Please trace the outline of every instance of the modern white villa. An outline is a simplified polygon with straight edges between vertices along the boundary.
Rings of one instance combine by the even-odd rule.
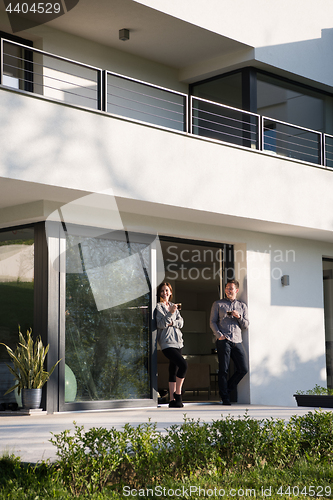
[[[31,327],[49,346],[48,367],[62,359],[43,391],[43,408],[49,412],[156,406],[162,379],[153,314],[156,303],[156,287],[164,279],[173,285],[175,301],[183,304],[185,354],[193,371],[207,373],[209,389],[213,391],[218,367],[209,322],[211,304],[221,296],[228,277],[240,281],[239,298],[248,304],[250,324],[243,336],[250,371],[239,385],[235,401],[248,404],[296,406],[293,393],[318,385],[333,388],[333,64],[333,4],[330,0],[269,2],[237,0],[83,0],[62,2],[68,10],[46,23],[15,31],[3,1],[0,5],[1,68],[0,100],[0,340],[14,348],[18,339],[18,324],[23,332]],[[0,403],[13,400],[3,394],[12,383],[7,366],[6,349],[0,346]],[[189,383],[189,393],[202,389],[200,382]]]

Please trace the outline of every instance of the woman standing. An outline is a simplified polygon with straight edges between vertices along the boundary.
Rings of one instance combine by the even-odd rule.
[[[181,351],[183,344],[183,339],[181,329],[184,323],[176,304],[169,301],[172,296],[172,286],[167,282],[162,282],[158,288],[158,298],[160,301],[156,307],[157,335],[157,340],[163,353],[169,360],[169,396],[170,398],[169,407],[174,408],[180,408],[184,406],[182,402],[182,387],[185,377],[187,369],[187,362],[182,356]]]

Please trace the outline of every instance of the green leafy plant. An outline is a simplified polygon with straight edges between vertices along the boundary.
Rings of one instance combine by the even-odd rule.
[[[180,425],[173,425],[161,432],[157,430],[156,423],[149,422],[135,427],[127,423],[122,430],[98,428],[92,428],[86,431],[75,424],[74,435],[68,430],[53,435],[51,443],[57,446],[58,461],[53,464],[56,471],[56,477],[72,495],[79,497],[105,494],[105,498],[114,498],[125,485],[127,494],[133,488],[136,496],[154,486],[169,484],[172,490],[176,482],[193,484],[202,478],[202,485],[210,488],[215,481],[234,481],[243,487],[246,479],[247,487],[254,488],[255,483],[270,485],[274,483],[279,491],[284,477],[291,470],[295,471],[294,478],[287,477],[286,481],[295,480],[297,485],[304,468],[312,464],[315,476],[311,478],[311,485],[324,477],[331,481],[333,458],[333,412],[314,411],[302,416],[295,415],[287,422],[282,419],[255,419],[246,414],[243,418],[223,417],[211,423],[195,421],[184,416],[184,422]],[[314,465],[326,475],[321,477],[314,469]],[[279,494],[270,498],[283,498]],[[286,483],[285,492],[291,487]]]
[[[122,469],[123,464],[126,460],[127,438],[127,432],[117,431],[114,427],[109,430],[102,428],[92,428],[85,432],[83,426],[78,426],[74,421],[74,434],[72,435],[68,429],[58,434],[51,433],[54,437],[49,441],[57,447],[57,452],[58,460],[55,465],[59,475],[72,494],[77,495],[84,493],[92,494],[102,490],[108,482],[113,481],[119,482],[119,473]]]
[[[333,395],[333,389],[326,388],[318,385],[317,383],[314,388],[304,391],[299,390],[294,394],[299,395]]]
[[[1,343],[6,349],[13,362],[14,367],[7,365],[10,371],[17,381],[15,385],[8,389],[5,395],[18,388],[18,395],[22,389],[37,389],[42,387],[47,381],[60,361],[59,359],[48,372],[44,370],[44,362],[49,349],[49,344],[45,348],[39,335],[34,343],[32,335],[32,329],[27,330],[26,339],[19,329],[19,343],[14,352],[10,347],[3,343]]]

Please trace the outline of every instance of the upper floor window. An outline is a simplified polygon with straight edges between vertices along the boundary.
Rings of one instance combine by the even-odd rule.
[[[333,98],[330,94],[269,74],[260,71],[253,68],[242,68],[244,69],[193,84],[191,88],[192,95],[226,105],[250,111],[273,119],[325,133],[333,134],[332,112],[333,108]]]
[[[28,40],[12,35],[0,31],[0,37],[15,43],[11,43],[4,41],[3,44],[3,80],[1,83],[9,87],[23,90],[32,91],[33,73],[33,60],[32,51],[24,48],[19,45],[15,45],[18,43],[27,46],[33,46],[32,42]]]

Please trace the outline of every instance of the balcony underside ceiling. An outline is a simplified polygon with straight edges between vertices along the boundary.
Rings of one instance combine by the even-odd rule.
[[[130,230],[135,230],[131,213],[140,218],[140,230],[145,227],[144,219],[148,221],[149,227],[155,226],[150,218],[165,219],[181,223],[190,223],[202,225],[210,225],[248,231],[314,240],[333,244],[333,231],[325,231],[313,228],[284,224],[280,224],[266,220],[259,220],[184,208],[117,197],[116,201],[125,227]],[[10,179],[2,178],[0,182],[0,229],[44,220],[56,209],[73,201],[86,196],[92,193],[77,190]],[[160,228],[154,227],[158,233]],[[16,200],[14,205],[12,199]]]
[[[176,68],[182,69],[208,61],[226,57],[236,52],[249,51],[251,47],[226,37],[217,34],[140,4],[132,0],[100,0],[96,2],[89,0],[80,0],[75,7],[64,15],[46,24],[53,28],[68,33],[154,61]],[[130,29],[130,38],[127,42],[119,40],[119,30],[124,28]],[[22,36],[27,36],[29,32],[16,33]],[[5,10],[4,5],[1,1],[0,10]],[[6,29],[2,25],[1,29]]]

